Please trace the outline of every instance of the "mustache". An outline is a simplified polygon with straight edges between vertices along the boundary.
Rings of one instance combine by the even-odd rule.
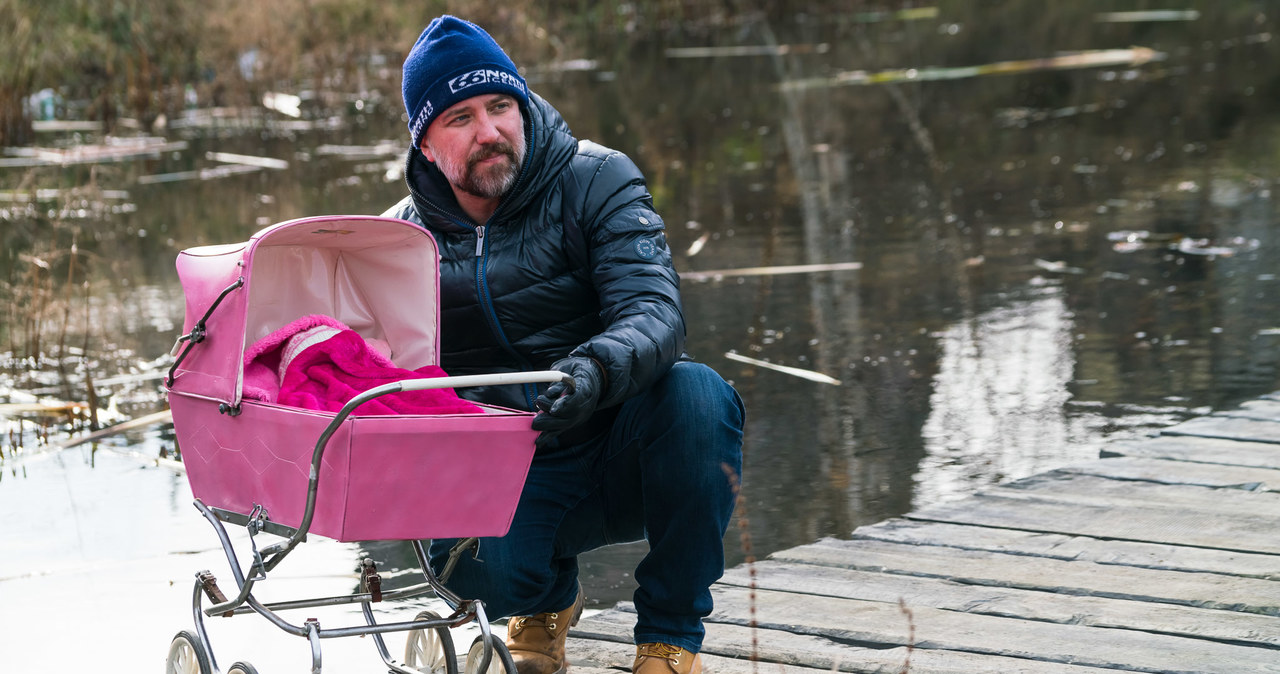
[[[510,143],[504,142],[498,142],[488,147],[478,150],[468,158],[468,166],[473,167],[480,162],[500,155],[508,157],[515,164],[516,156],[515,149]]]

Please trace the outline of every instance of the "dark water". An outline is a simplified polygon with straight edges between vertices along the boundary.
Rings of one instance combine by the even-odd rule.
[[[690,352],[735,382],[748,407],[743,505],[748,524],[725,539],[731,562],[831,536],[1011,479],[1092,457],[1107,440],[1132,437],[1276,388],[1280,355],[1276,188],[1280,173],[1280,46],[1273,2],[1199,3],[1196,11],[1138,17],[1100,14],[1117,8],[1018,2],[990,11],[966,2],[909,20],[859,15],[692,26],[643,43],[600,35],[577,68],[531,67],[530,84],[560,108],[576,133],[630,153],[646,173],[682,272],[858,262],[861,268],[768,275],[723,274],[683,281]],[[243,240],[262,225],[302,215],[379,212],[404,194],[398,150],[355,157],[336,153],[335,145],[403,145],[399,100],[364,92],[334,107],[303,107],[313,129],[252,121],[248,128],[170,125],[162,135],[189,145],[146,160],[55,169],[0,168],[5,190],[32,172],[31,186],[68,189],[89,183],[126,194],[88,193],[78,206],[67,194],[34,205],[1,202],[11,303],[4,339],[23,344],[25,255],[48,259],[50,276],[62,279],[73,235],[90,271],[87,283],[67,294],[72,331],[90,324],[87,358],[95,379],[159,367],[181,324],[182,300],[172,262],[178,250],[200,244]],[[584,559],[587,595],[601,606],[628,598],[639,546],[623,546]],[[286,159],[289,167],[205,180],[162,182],[141,178],[218,166],[210,151]],[[14,500],[23,483],[55,465],[5,459],[0,504],[12,519],[31,506]],[[116,387],[120,407],[134,414],[160,407],[156,381]],[[58,388],[61,376],[31,377],[13,360],[6,375],[16,389]],[[154,454],[172,443],[162,430],[128,436],[131,449]],[[147,504],[194,527],[204,526],[179,498]],[[365,547],[395,568],[411,565],[403,547],[374,544]],[[738,356],[819,373],[839,382],[824,383],[742,361]],[[32,213],[58,221],[53,230],[26,223]],[[46,344],[63,315],[50,308]],[[0,604],[15,576],[0,573]],[[69,140],[53,133],[40,141],[51,146]]]

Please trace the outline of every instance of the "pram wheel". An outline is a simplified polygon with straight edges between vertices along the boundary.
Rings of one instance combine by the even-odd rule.
[[[235,662],[230,668],[227,674],[258,674],[258,670],[252,665],[246,662]]]
[[[431,674],[458,674],[456,651],[452,637],[447,626],[428,629],[417,629],[409,632],[405,650],[404,663],[407,667],[413,668],[420,672]],[[414,621],[442,619],[437,613],[430,611],[422,611],[415,616]]]
[[[496,635],[491,634],[491,642],[493,649],[493,654],[487,667],[483,670],[478,669],[483,655],[483,635],[476,637],[467,653],[465,674],[517,674],[516,666],[512,657],[503,640]]]
[[[177,632],[171,643],[166,662],[166,674],[213,674],[212,666],[198,636],[187,630]]]

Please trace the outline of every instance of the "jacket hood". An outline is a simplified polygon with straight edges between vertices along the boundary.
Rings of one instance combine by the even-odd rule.
[[[510,218],[522,211],[556,179],[576,152],[578,142],[559,112],[541,97],[531,92],[528,106],[521,108],[528,146],[524,163],[512,188],[502,199],[490,221],[495,222]],[[411,147],[407,152],[405,176],[416,213],[429,228],[445,231],[470,231],[477,223],[473,223],[458,204],[451,187],[442,172],[424,156],[419,148]]]

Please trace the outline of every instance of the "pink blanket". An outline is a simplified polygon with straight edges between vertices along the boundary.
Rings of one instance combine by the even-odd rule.
[[[446,373],[437,366],[426,366],[413,371],[397,367],[389,358],[385,344],[371,343],[335,319],[320,314],[301,318],[258,341],[246,352],[243,397],[308,409],[336,412],[357,395],[371,388],[403,379],[442,377]],[[362,404],[356,412],[363,415],[425,414],[466,414],[483,413],[481,408],[461,398],[451,388],[410,391],[385,395]]]

